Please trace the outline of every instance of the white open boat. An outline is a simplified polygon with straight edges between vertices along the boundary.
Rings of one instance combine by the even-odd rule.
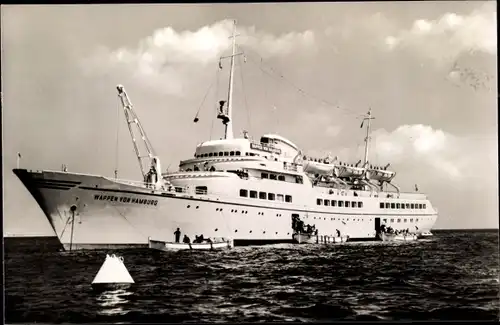
[[[412,233],[406,234],[398,234],[381,232],[379,236],[379,238],[383,241],[414,241],[418,239],[417,235]]]
[[[418,238],[429,238],[433,236],[433,234],[429,231],[425,232],[424,232],[418,235]]]
[[[294,233],[292,237],[294,241],[295,242],[299,244],[323,244],[336,243],[347,242],[348,240],[348,236],[332,236],[314,235],[303,233]]]
[[[158,240],[154,240],[149,237],[149,248],[164,251],[194,250],[220,250],[229,249],[234,247],[233,241],[228,239],[219,241],[212,242],[194,243],[181,243],[169,242]]]

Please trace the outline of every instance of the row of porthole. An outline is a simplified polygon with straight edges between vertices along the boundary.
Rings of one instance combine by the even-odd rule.
[[[192,205],[187,205],[187,208],[190,208],[191,206]],[[200,206],[196,206],[196,209],[200,208],[198,207]]]

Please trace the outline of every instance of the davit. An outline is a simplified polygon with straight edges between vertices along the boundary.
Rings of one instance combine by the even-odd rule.
[[[128,271],[123,261],[123,257],[119,257],[115,255],[111,255],[107,254],[104,262],[94,279],[91,285],[94,290],[100,291],[109,290],[126,289],[135,283]]]

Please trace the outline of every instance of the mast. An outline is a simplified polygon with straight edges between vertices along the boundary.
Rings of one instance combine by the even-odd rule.
[[[371,116],[371,108],[369,108],[368,114],[363,119],[363,123],[362,121],[361,127],[363,127],[363,124],[365,120],[368,120],[366,131],[365,144],[364,158],[363,162],[363,166],[365,166],[368,160],[369,149],[369,145],[371,126],[371,120],[375,118]]]
[[[225,127],[224,139],[233,139],[232,116],[232,105],[233,93],[234,73],[235,57],[244,54],[242,53],[236,53],[236,38],[239,34],[236,34],[236,20],[233,20],[233,30],[231,38],[232,38],[232,54],[228,56],[220,57],[219,64],[219,68],[222,69],[222,65],[221,63],[222,59],[231,58],[231,63],[228,88],[227,109],[224,113],[224,104],[226,104],[226,100],[219,101],[219,112],[216,118],[222,119],[223,123]]]
[[[234,58],[236,54],[236,20],[233,21],[232,45],[231,66],[229,79],[228,94],[228,102],[227,113],[229,120],[225,126],[225,139],[233,139],[232,116],[232,101],[233,97],[232,95],[233,91],[234,67]]]

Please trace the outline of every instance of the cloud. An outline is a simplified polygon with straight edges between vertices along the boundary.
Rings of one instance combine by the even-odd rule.
[[[381,129],[374,131],[371,136],[369,161],[381,166],[391,162],[392,169],[400,173],[403,180],[416,182],[422,178],[417,175],[425,175],[425,179],[428,179],[430,183],[443,181],[460,182],[483,176],[491,178],[485,162],[496,160],[493,154],[496,139],[493,137],[487,141],[483,138],[464,138],[455,136],[442,130],[436,129],[426,125],[417,124],[415,125],[403,125],[391,132]],[[346,157],[358,157],[354,160],[362,158],[359,148],[343,148],[338,151],[340,160],[344,161]]]
[[[455,59],[462,53],[479,51],[490,54],[496,55],[497,51],[496,18],[496,12],[495,3],[488,2],[468,15],[460,15],[450,12],[445,14],[436,20],[419,19],[414,22],[411,29],[399,31],[394,35],[388,35],[385,39],[385,43],[386,49],[391,50],[402,48],[407,48],[420,54],[439,61],[443,60],[447,61]]]
[[[224,20],[200,28],[195,31],[177,31],[171,27],[167,27],[156,30],[149,36],[141,40],[136,48],[121,48],[113,50],[102,48],[92,57],[87,59],[82,67],[90,74],[105,74],[116,75],[120,73],[127,75],[145,86],[172,94],[179,95],[186,94],[187,85],[191,82],[215,71],[217,61],[221,55],[230,55],[232,29],[233,25],[231,20]],[[264,58],[275,57],[282,57],[301,50],[310,51],[315,49],[315,39],[313,31],[293,32],[277,36],[262,31],[257,31],[255,27],[237,26],[238,44],[243,50],[249,49]]]

